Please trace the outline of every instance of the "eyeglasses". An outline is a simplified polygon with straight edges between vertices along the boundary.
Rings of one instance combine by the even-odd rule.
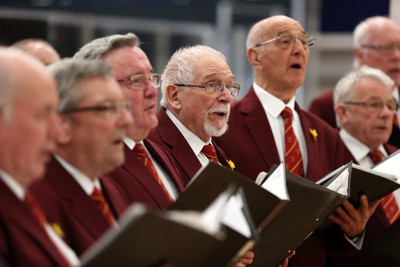
[[[232,97],[236,97],[238,94],[240,90],[240,85],[238,84],[227,84],[216,82],[210,82],[204,85],[200,85],[180,84],[175,84],[175,86],[188,87],[193,87],[204,88],[207,93],[212,94],[218,92],[222,93],[226,87],[228,89]]]
[[[371,110],[373,112],[380,112],[383,108],[385,105],[390,111],[395,112],[396,112],[398,108],[398,106],[397,102],[393,100],[389,100],[385,102],[383,101],[373,100],[369,100],[364,102],[348,101],[345,101],[344,104],[349,105],[357,105],[362,106],[366,108]]]
[[[157,74],[151,74],[147,76],[143,74],[135,74],[131,76],[126,78],[117,80],[119,83],[123,83],[128,84],[128,86],[132,89],[137,90],[141,90],[145,89],[149,82],[150,82],[155,86],[158,88],[161,86],[161,75]]]
[[[362,48],[371,49],[376,51],[384,55],[389,55],[394,53],[396,49],[400,51],[400,44],[390,44],[386,45],[374,44],[365,44],[361,45]]]
[[[304,48],[312,47],[315,43],[315,37],[310,35],[305,35],[298,37],[297,37],[293,35],[286,34],[284,35],[278,36],[276,37],[260,43],[256,44],[255,47],[259,47],[273,42],[276,42],[278,47],[282,49],[287,49],[293,46],[298,38],[300,41]]]
[[[105,118],[110,118],[120,113],[123,109],[130,111],[132,107],[132,105],[130,101],[125,100],[118,103],[106,103],[98,105],[92,106],[81,107],[71,108],[65,110],[60,113],[64,115],[65,115],[73,113],[84,112],[96,112],[102,114]]]

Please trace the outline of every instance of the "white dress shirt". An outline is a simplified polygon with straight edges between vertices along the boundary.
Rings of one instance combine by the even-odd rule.
[[[300,118],[297,112],[294,108],[295,104],[295,96],[286,104],[281,100],[277,98],[263,89],[261,87],[254,83],[253,86],[255,93],[260,101],[262,105],[269,122],[271,130],[273,135],[280,159],[283,162],[285,158],[285,145],[284,132],[285,134],[284,120],[281,115],[281,113],[285,107],[289,107],[292,110],[293,116],[292,126],[299,143],[300,150],[302,155],[304,174],[307,175],[307,164],[308,162],[307,147],[304,134],[302,128]]]

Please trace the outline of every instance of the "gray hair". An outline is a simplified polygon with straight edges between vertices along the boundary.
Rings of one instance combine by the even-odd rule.
[[[360,22],[355,28],[353,32],[353,44],[354,48],[361,49],[365,41],[369,39],[370,30],[374,27],[385,23],[388,24],[395,24],[395,22],[390,19],[390,18],[382,16],[373,16],[375,17],[370,17]],[[353,68],[357,68],[360,67],[360,63],[356,60],[358,59],[354,57]]]
[[[88,43],[82,47],[80,49],[73,57],[75,59],[84,59],[97,60],[101,60],[102,56],[111,51],[124,47],[134,47],[140,45],[140,40],[134,33],[128,33],[124,35],[117,34],[95,39]]]
[[[71,59],[64,59],[49,66],[48,68],[55,78],[59,98],[58,111],[61,115],[67,109],[75,108],[76,106],[85,96],[80,87],[80,83],[86,79],[98,77],[108,77],[112,78],[113,76],[111,68],[106,64],[100,61]]]
[[[394,88],[394,81],[382,71],[378,69],[366,66],[363,66],[359,68],[348,73],[343,77],[339,80],[334,89],[334,96],[333,94],[334,102],[334,106],[347,100],[348,100],[349,94],[353,87],[355,83],[364,78],[368,77],[376,80],[384,85],[391,90]],[[337,126],[341,127],[340,121],[336,115]]]
[[[192,83],[194,79],[193,75],[197,68],[199,67],[197,63],[199,58],[208,57],[220,58],[222,60],[226,62],[226,57],[220,52],[210,47],[203,45],[195,45],[181,48],[174,53],[167,64],[162,75],[162,87],[161,85],[162,97],[160,103],[161,106],[167,108],[168,103],[166,95],[166,89],[167,85],[179,83],[190,84]]]

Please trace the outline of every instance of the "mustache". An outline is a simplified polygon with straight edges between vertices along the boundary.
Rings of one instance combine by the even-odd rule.
[[[207,112],[207,114],[212,113],[218,112],[227,113],[229,116],[230,110],[230,104],[222,104],[216,107],[210,108]]]

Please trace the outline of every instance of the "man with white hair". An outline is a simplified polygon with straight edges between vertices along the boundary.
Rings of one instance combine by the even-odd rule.
[[[335,110],[341,126],[340,135],[347,148],[352,154],[354,162],[362,166],[370,168],[381,160],[397,150],[396,147],[386,144],[392,131],[393,119],[393,115],[397,108],[397,104],[392,95],[392,89],[394,85],[393,80],[380,70],[364,66],[345,75],[337,84],[334,90]],[[329,257],[330,266],[339,266],[343,267],[350,266],[400,266],[400,265],[378,257],[369,255],[368,250],[390,225],[400,217],[399,206],[400,202],[394,198],[394,194],[388,194],[383,200],[370,219],[367,224],[364,244],[362,250],[358,253],[354,255],[341,257]],[[394,212],[390,211],[393,207]]]

